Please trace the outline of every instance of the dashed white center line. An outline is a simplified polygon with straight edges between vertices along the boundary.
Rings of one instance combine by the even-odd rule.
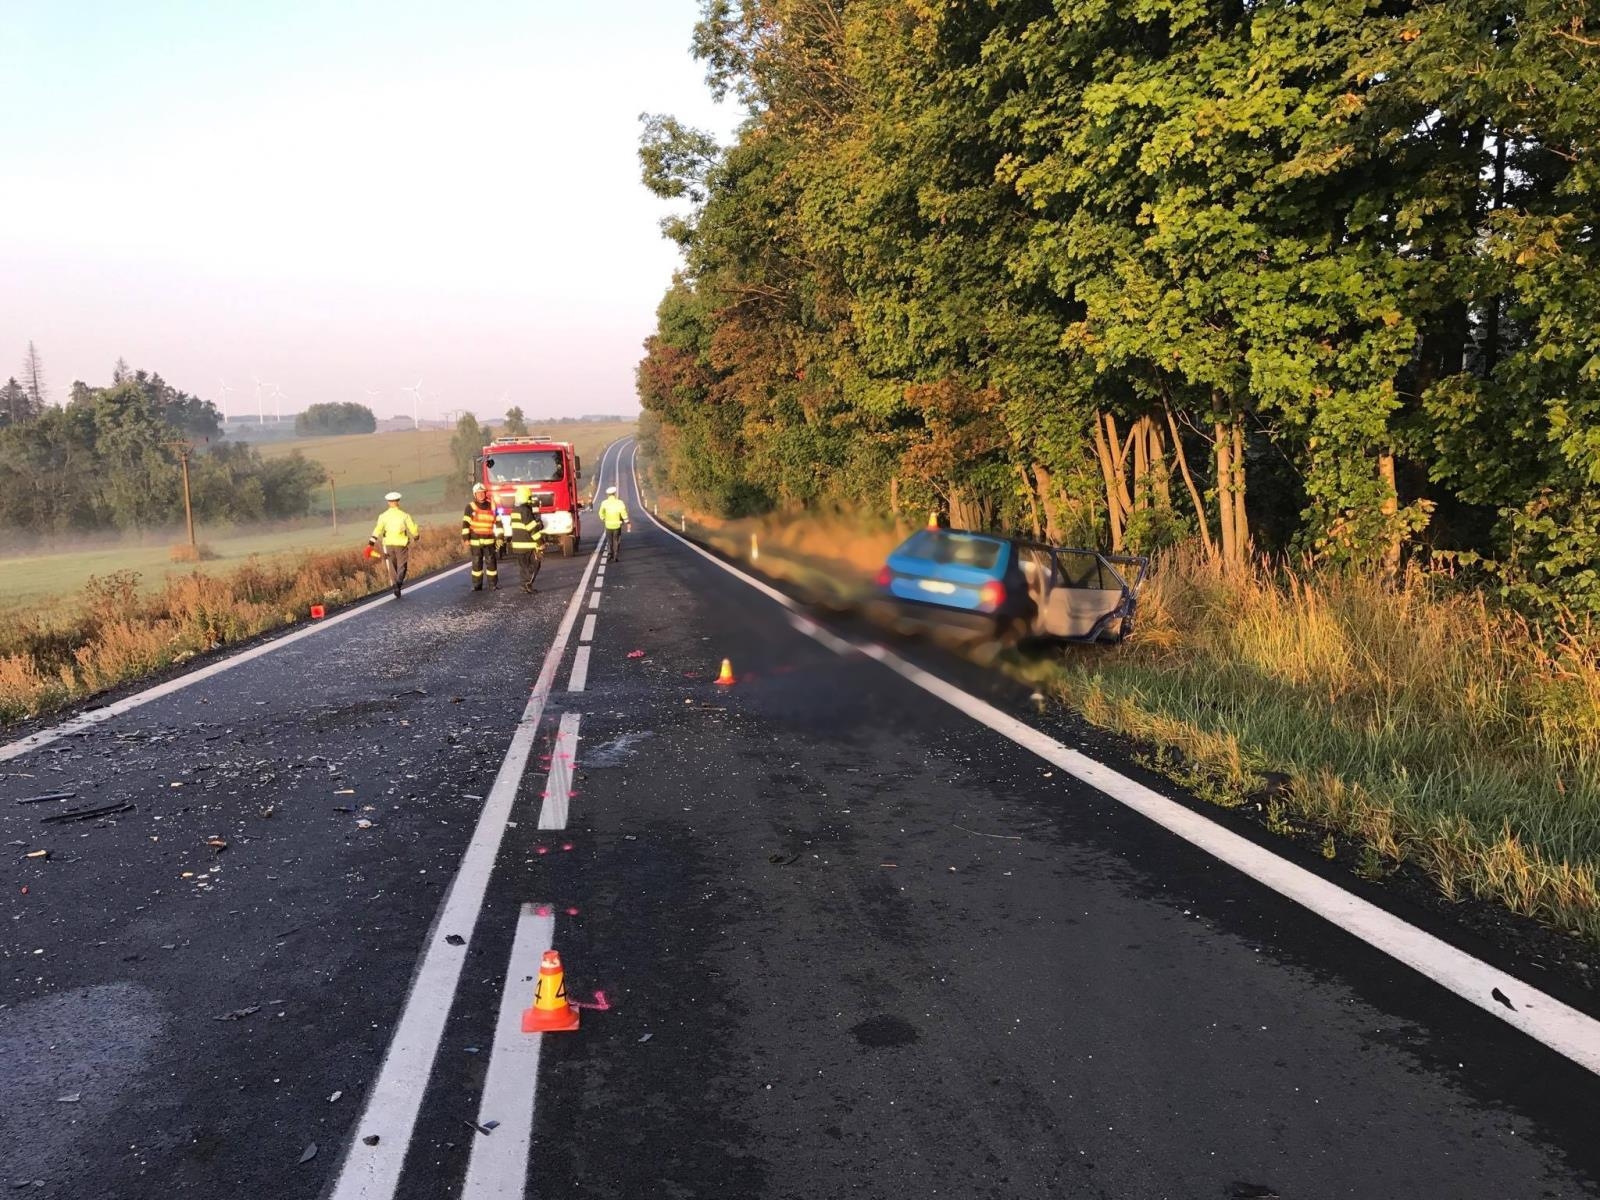
[[[593,611],[598,609],[601,597],[601,592],[598,589],[590,594],[589,610]]]
[[[498,1123],[489,1136],[474,1134],[461,1200],[523,1200],[526,1190],[539,1058],[543,1035],[522,1033],[521,1013],[530,1001],[542,953],[552,947],[555,920],[551,907],[524,903],[519,913],[477,1119],[480,1127],[493,1120]]]
[[[582,692],[586,689],[587,674],[589,666],[591,647],[587,645],[580,645],[575,653],[567,690],[571,692]]]
[[[530,696],[425,947],[387,1049],[328,1200],[389,1200],[394,1197],[470,944],[451,944],[451,935],[470,938],[475,931],[490,878],[560,661],[575,629],[587,577],[599,560],[592,556],[555,633]]]
[[[572,780],[576,757],[581,714],[574,712],[563,713],[551,759],[551,764],[538,821],[538,828],[542,830],[565,828],[568,820]]]
[[[586,643],[592,642],[594,637],[597,619],[597,614],[591,613],[586,615],[583,627],[580,636],[580,643]]]

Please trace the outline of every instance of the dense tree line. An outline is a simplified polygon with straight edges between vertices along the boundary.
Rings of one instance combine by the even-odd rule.
[[[1108,0],[937,5],[918,0],[705,0],[694,43],[715,93],[741,99],[750,115],[729,147],[666,117],[648,118],[641,153],[647,185],[688,205],[666,228],[686,254],[638,373],[646,425],[678,489],[728,511],[832,502],[906,514],[945,508],[959,525],[1011,527],[1061,540],[1149,548],[1192,537],[1226,563],[1266,550],[1393,568],[1404,555],[1449,550],[1530,602],[1600,607],[1600,44],[1587,0]]]
[[[57,535],[73,532],[93,533],[159,527],[183,520],[181,477],[175,443],[195,444],[190,468],[192,501],[198,521],[232,523],[305,515],[312,490],[323,478],[322,468],[297,453],[266,462],[253,447],[216,440],[220,417],[214,405],[167,385],[159,375],[119,369],[119,381],[100,389],[75,381],[66,406],[28,406],[19,418],[0,427],[0,529],[7,534]],[[10,402],[10,383],[0,395]]]
[[[376,417],[370,408],[357,402],[313,404],[295,417],[295,433],[300,436],[345,435],[374,433],[377,427]]]

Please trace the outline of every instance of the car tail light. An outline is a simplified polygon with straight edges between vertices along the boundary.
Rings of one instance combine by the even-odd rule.
[[[980,607],[985,611],[993,612],[999,609],[1006,601],[1006,591],[1002,582],[998,580],[991,580],[982,585],[979,594]]]
[[[876,583],[878,587],[883,588],[889,587],[893,579],[893,572],[889,566],[885,565],[877,574],[876,579]]]

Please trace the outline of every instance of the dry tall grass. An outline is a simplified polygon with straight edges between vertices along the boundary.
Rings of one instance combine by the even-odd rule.
[[[138,573],[122,572],[89,580],[79,603],[40,608],[12,615],[0,633],[0,722],[44,714],[76,700],[216,648],[278,627],[307,619],[311,603],[330,605],[354,601],[381,589],[388,583],[383,562],[369,562],[354,550],[251,563],[225,574],[187,574],[171,577],[160,592],[140,596]],[[411,571],[416,575],[460,559],[462,553],[454,538],[430,539],[412,548]]]
[[[1179,749],[1245,795],[1260,771],[1284,771],[1292,780],[1283,803],[1302,818],[1359,838],[1388,862],[1412,861],[1434,878],[1447,896],[1479,895],[1600,941],[1600,649],[1587,626],[1544,632],[1445,581],[1414,570],[1395,582],[1371,575],[1253,572],[1231,577],[1192,553],[1179,551],[1160,561],[1141,599],[1139,636],[1119,650],[1070,654],[1046,671],[1033,670],[1100,724]]]

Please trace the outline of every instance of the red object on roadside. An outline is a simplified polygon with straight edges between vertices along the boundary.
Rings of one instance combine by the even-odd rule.
[[[325,615],[325,606],[320,604],[315,604],[310,606],[310,615],[312,619],[322,619]]]

